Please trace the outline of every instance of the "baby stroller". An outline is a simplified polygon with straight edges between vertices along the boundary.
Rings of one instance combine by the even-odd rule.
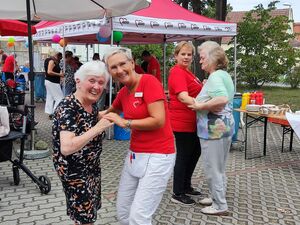
[[[41,193],[45,194],[49,193],[51,189],[51,185],[50,181],[48,177],[42,175],[37,177],[25,166],[23,162],[24,156],[24,150],[25,140],[27,135],[30,129],[28,131],[28,125],[27,121],[29,116],[29,108],[34,107],[26,105],[24,110],[17,109],[17,105],[20,103],[19,98],[8,98],[9,94],[6,89],[7,87],[3,86],[3,84],[0,84],[0,92],[3,91],[0,95],[3,97],[3,95],[6,96],[4,102],[1,102],[2,106],[5,101],[10,105],[7,108],[9,113],[10,133],[6,136],[0,138],[0,162],[6,161],[10,161],[12,163],[12,167],[14,184],[17,185],[20,183],[19,169],[23,170],[38,186],[41,192]],[[13,141],[18,140],[16,139],[20,139],[20,151],[19,158],[12,160],[12,155]]]

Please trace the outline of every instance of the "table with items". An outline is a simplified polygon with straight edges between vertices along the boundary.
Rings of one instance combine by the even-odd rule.
[[[245,159],[249,159],[251,158],[247,158],[247,140],[248,130],[252,125],[258,123],[256,122],[261,122],[264,124],[263,141],[263,155],[252,157],[255,158],[265,156],[266,156],[267,138],[267,126],[268,122],[279,124],[283,127],[282,148],[283,150],[284,138],[285,134],[291,133],[290,134],[290,151],[292,150],[293,138],[293,134],[294,132],[286,118],[285,114],[268,113],[264,113],[263,110],[257,111],[250,111],[246,109],[233,109],[237,111],[245,114],[245,136],[244,145],[245,155]]]

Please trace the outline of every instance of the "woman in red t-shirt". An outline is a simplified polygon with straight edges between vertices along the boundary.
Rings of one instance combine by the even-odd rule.
[[[194,99],[198,94],[202,88],[202,84],[198,78],[189,70],[195,52],[195,48],[191,42],[182,41],[176,46],[174,54],[177,64],[171,68],[168,81],[169,93],[170,99],[169,106],[171,125],[175,136],[177,153],[176,157],[176,161],[174,169],[172,202],[188,205],[194,204],[196,202],[189,196],[198,196],[202,194],[191,186],[191,178],[201,153],[199,139],[197,135],[196,120],[196,113],[186,106],[194,103]]]
[[[109,72],[113,78],[124,85],[117,96],[112,105],[107,111],[102,112],[102,116],[123,128],[131,129],[131,138],[129,151],[126,157],[120,181],[117,199],[117,213],[120,224],[138,224],[151,225],[151,219],[161,200],[169,179],[173,170],[175,159],[175,152],[174,139],[170,123],[166,100],[162,86],[158,80],[151,75],[136,73],[134,69],[135,65],[131,53],[130,49],[122,48],[118,48],[113,50],[105,56],[105,61]],[[124,119],[119,116],[120,112],[124,112]]]

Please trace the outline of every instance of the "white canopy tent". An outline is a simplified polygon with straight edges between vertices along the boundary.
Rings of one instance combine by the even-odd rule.
[[[29,61],[30,68],[29,77],[30,83],[31,105],[34,105],[34,83],[33,60],[32,32],[31,29],[31,21],[48,20],[73,20],[92,19],[101,18],[105,15],[109,17],[126,15],[135,11],[148,7],[152,0],[120,0],[116,1],[112,0],[53,0],[49,1],[45,0],[10,0],[8,1],[2,1],[0,9],[0,19],[27,20],[28,28],[28,39]],[[34,111],[32,108],[32,116],[31,129],[32,127],[30,148],[33,149],[34,139],[33,141],[34,133],[33,129],[34,127]]]

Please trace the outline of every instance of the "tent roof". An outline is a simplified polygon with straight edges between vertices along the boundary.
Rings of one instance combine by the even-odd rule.
[[[164,41],[171,42],[185,40],[193,40],[213,37],[230,36],[236,35],[236,24],[220,21],[196,14],[183,8],[170,0],[152,0],[152,4],[149,7],[136,12],[130,15],[112,18],[112,26],[114,30],[121,31],[124,33],[124,37],[121,42],[121,44],[152,43],[163,43]],[[44,26],[42,29],[37,28],[38,32],[34,37],[35,40],[42,41],[49,41],[55,33],[67,38],[69,43],[99,43],[96,38],[96,35],[99,31],[100,26],[104,25],[104,20],[87,20],[85,21],[77,21],[69,23],[61,24],[49,27]]]
[[[28,34],[28,27],[26,23],[15,20],[0,20],[0,35],[3,36],[27,36]],[[36,28],[34,27],[32,27],[32,34],[36,34]]]
[[[63,20],[78,20],[91,19],[102,18],[105,14],[108,16],[116,16],[127,15],[127,14],[149,6],[151,1],[149,0],[103,0],[53,0],[49,1],[45,0],[35,0],[30,2],[30,6],[31,16],[32,20],[56,20],[54,21]],[[15,19],[22,20],[27,19],[26,0],[11,0],[9,1],[1,2],[0,13],[0,18],[11,19]]]

